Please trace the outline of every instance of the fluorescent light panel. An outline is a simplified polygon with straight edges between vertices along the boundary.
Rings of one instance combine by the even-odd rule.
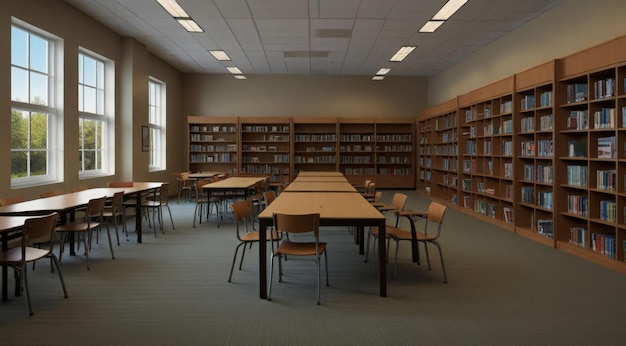
[[[190,17],[178,3],[174,0],[156,0],[171,16],[181,18],[188,18]]]
[[[385,77],[381,75],[375,75],[377,76],[373,76],[372,79],[373,80],[383,80]]]
[[[437,21],[431,20],[424,24],[424,26],[418,31],[420,32],[424,32],[431,33],[438,29],[445,21]]]
[[[404,60],[408,54],[409,54],[417,47],[415,46],[402,46],[394,55],[394,56],[389,60],[393,62],[398,62]]]
[[[193,20],[190,18],[176,18],[176,19],[180,25],[184,27],[188,32],[204,32],[202,28]]]
[[[388,73],[391,69],[389,68],[380,68],[376,74],[377,75],[384,75]]]
[[[231,59],[224,51],[220,51],[212,50],[208,52],[210,53],[219,61],[230,61]]]
[[[232,74],[242,74],[242,71],[237,67],[226,67],[228,71]]]
[[[463,6],[469,0],[450,0],[433,16],[432,20],[447,20]]]
[[[239,75],[235,75],[234,78],[240,80],[244,80],[248,78],[241,74],[237,74]]]

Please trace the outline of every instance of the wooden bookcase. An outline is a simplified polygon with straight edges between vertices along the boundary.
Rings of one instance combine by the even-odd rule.
[[[224,117],[218,118],[214,117],[188,116],[189,150],[189,169],[194,172],[209,171],[221,171],[236,175],[238,174],[238,119],[235,117]]]
[[[459,189],[458,204],[461,208],[472,211],[479,216],[505,225],[510,228],[513,222],[514,211],[511,193],[514,180],[513,131],[513,92],[514,78],[510,77],[458,97],[460,121],[459,140]]]
[[[445,103],[429,109],[422,114],[417,126],[419,135],[418,144],[418,179],[421,183],[422,191],[454,205],[458,204],[458,177],[459,161],[458,156],[459,152],[458,141],[459,134],[457,106],[457,99]]]
[[[556,204],[554,200],[555,195],[554,158],[555,149],[554,132],[554,60],[515,75],[515,90],[514,149],[515,162],[514,166],[515,182],[513,194],[515,198],[515,206],[514,211],[516,232],[550,246],[554,246],[554,224]]]
[[[223,171],[233,175],[269,175],[273,183],[289,182],[301,171],[342,171],[353,184],[361,184],[367,179],[374,180],[379,188],[415,188],[414,137],[414,120],[405,118],[363,119],[322,117],[221,117],[189,116],[188,120],[189,138],[189,169],[194,172],[205,171]]]
[[[338,160],[337,139],[337,128],[338,124],[336,118],[308,118],[298,117],[293,119],[293,171],[295,176],[301,171],[337,171]]]
[[[550,61],[470,92],[446,103],[427,109],[418,116],[417,165],[417,190],[473,216],[496,224],[523,236],[626,274],[626,35],[566,57]],[[458,155],[448,156],[444,150],[450,137],[447,118],[457,114],[457,132]],[[458,171],[448,170],[447,161],[457,158]],[[458,186],[450,186],[452,176],[457,176]]]
[[[374,119],[356,119],[348,118],[346,119],[339,119],[339,169],[352,184],[361,184],[365,179],[376,180],[376,131],[376,125]]]
[[[282,117],[270,118],[239,117],[241,132],[241,147],[240,151],[241,155],[241,175],[261,175],[270,176],[270,182],[277,183],[290,180],[291,172],[291,119]]]
[[[376,176],[375,180],[377,188],[413,188],[415,185],[415,175],[413,161],[413,157],[414,147],[413,143],[414,133],[414,122],[406,119],[383,119],[376,122]]]

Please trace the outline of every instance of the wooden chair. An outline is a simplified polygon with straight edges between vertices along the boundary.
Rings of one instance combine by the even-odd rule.
[[[50,258],[56,267],[62,286],[65,298],[68,297],[58,259],[52,251],[54,244],[55,235],[54,237],[56,223],[59,217],[58,212],[42,216],[30,218],[26,220],[22,229],[21,246],[13,248],[5,252],[0,252],[0,264],[13,267],[18,275],[18,279],[16,285],[18,295],[22,280],[26,291],[30,315],[33,315],[30,289],[28,281],[28,271],[26,264],[30,262],[35,262],[44,258]],[[46,237],[50,243],[49,248],[33,247],[33,239],[41,239]]]
[[[239,242],[235,249],[232,263],[228,280],[228,282],[231,282],[233,272],[239,248],[243,246],[243,248],[239,266],[239,270],[242,270],[242,265],[246,250],[246,245],[251,245],[260,241],[260,235],[259,231],[249,231],[248,224],[252,212],[251,205],[251,200],[242,200],[234,202],[230,207],[233,213],[233,217],[235,221],[236,229],[236,235]],[[278,234],[274,231],[273,231],[266,232],[266,240],[271,242],[272,239],[279,239]],[[275,233],[271,236],[270,232]],[[274,243],[272,241],[272,249]]]
[[[398,213],[404,210],[405,205],[408,195],[401,193],[395,193],[392,200],[392,205],[385,205],[377,209],[383,212],[392,212],[395,214],[396,218],[395,226],[391,226],[387,225],[385,231],[389,231],[389,227],[398,227],[400,219],[400,217]],[[378,239],[379,232],[378,227],[371,227],[368,233],[366,245],[365,262],[367,262],[369,253],[370,245],[370,238]],[[377,247],[375,241],[374,252]]]
[[[422,242],[424,244],[429,271],[431,267],[428,251],[428,244],[432,244],[436,246],[439,253],[444,279],[444,283],[448,283],[443,259],[441,246],[438,241],[441,233],[444,218],[447,207],[437,202],[431,202],[426,213],[422,212],[406,211],[400,213],[400,216],[406,217],[410,221],[411,231],[396,228],[390,229],[388,235],[389,239],[396,242],[393,279],[397,278],[397,268],[398,246],[400,241],[409,241],[414,242],[415,249],[417,254],[417,243]],[[424,224],[423,231],[418,232],[414,223],[424,218],[426,220]],[[429,234],[429,230],[434,224],[436,228],[436,232]],[[418,265],[420,263],[418,254],[416,260]]]
[[[271,291],[274,266],[274,259],[278,256],[279,274],[279,282],[282,282],[282,264],[281,257],[285,255],[296,256],[314,256],[317,267],[317,304],[320,305],[320,291],[321,273],[320,266],[321,256],[323,253],[325,262],[326,274],[326,286],[329,286],[328,277],[328,267],[326,247],[326,243],[319,241],[319,230],[320,214],[310,214],[292,215],[275,213],[273,217],[275,230],[288,234],[292,233],[295,234],[312,233],[314,237],[314,242],[296,242],[283,238],[278,247],[273,251],[270,263],[270,275],[267,299],[271,301]],[[275,232],[270,232],[272,242],[277,240],[274,236]]]
[[[195,185],[196,180],[189,177],[190,172],[183,172],[179,173],[175,173],[178,185],[178,191],[177,204],[180,202],[181,195],[188,200],[192,199],[192,195],[196,192]]]
[[[57,227],[55,232],[59,232],[63,235],[61,240],[59,261],[61,261],[67,235],[72,232],[79,236],[82,240],[85,250],[87,269],[89,271],[89,255],[91,244],[91,236],[93,231],[98,231],[103,223],[103,213],[106,201],[106,196],[103,197],[89,200],[83,220],[73,222]],[[113,260],[115,258],[108,225],[107,226],[107,233],[111,255]]]
[[[207,211],[207,219],[210,217],[211,207],[212,206],[216,209],[216,216],[218,219],[218,228],[219,226],[220,207],[221,199],[215,195],[210,197],[203,191],[202,186],[203,186],[211,182],[210,180],[199,180],[195,182],[196,197],[196,205],[194,213],[193,226],[195,229],[196,221],[196,216],[200,217],[199,218],[199,223],[201,224],[205,206]]]
[[[128,234],[127,230],[125,212],[123,203],[124,199],[124,191],[120,191],[115,193],[109,205],[105,205],[105,208],[103,212],[103,217],[104,221],[108,223],[112,221],[115,229],[116,234],[117,244],[120,245],[119,239],[118,226],[118,222],[122,228],[122,230],[125,234],[128,242]]]
[[[163,208],[167,208],[170,218],[172,226],[172,229],[175,229],[173,219],[169,205],[169,183],[166,182],[162,184],[156,193],[149,199],[142,199],[141,204],[141,209],[145,212],[149,225],[154,226],[155,233],[155,237],[157,236],[156,227],[157,220],[163,234],[164,233],[163,218]],[[152,213],[152,222],[150,222],[150,213]]]

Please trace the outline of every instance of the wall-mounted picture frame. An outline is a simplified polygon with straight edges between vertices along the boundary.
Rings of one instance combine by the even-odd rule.
[[[150,128],[147,126],[142,126],[142,151],[145,152],[149,151],[150,147]]]

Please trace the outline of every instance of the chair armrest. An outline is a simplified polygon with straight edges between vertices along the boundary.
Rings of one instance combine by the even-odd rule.
[[[420,217],[425,218],[428,216],[428,212],[414,211],[401,211],[397,213],[399,216],[403,216]]]

